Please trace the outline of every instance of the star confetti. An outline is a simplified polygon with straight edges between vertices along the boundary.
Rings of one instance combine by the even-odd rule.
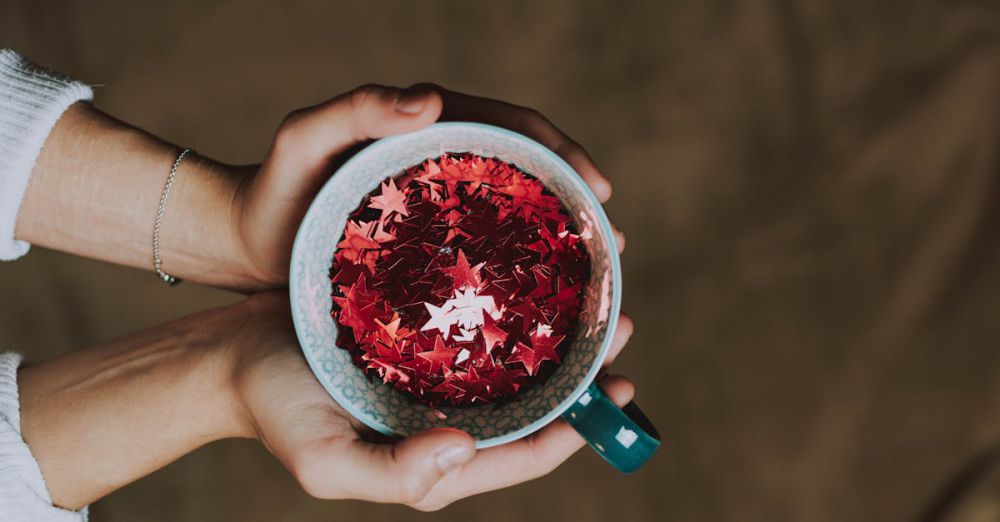
[[[582,291],[589,277],[590,263],[584,242],[592,233],[587,229],[577,231],[577,222],[539,180],[508,163],[467,153],[448,153],[413,166],[399,176],[384,180],[350,215],[334,255],[330,276],[332,287],[332,317],[340,326],[337,345],[351,353],[353,362],[372,379],[378,379],[434,408],[492,403],[508,399],[547,378],[564,358],[577,327]]]

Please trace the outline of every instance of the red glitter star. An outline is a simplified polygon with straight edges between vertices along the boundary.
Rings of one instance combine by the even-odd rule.
[[[499,327],[489,314],[483,314],[484,323],[479,332],[483,335],[485,349],[487,353],[491,352],[497,344],[502,345],[506,342],[508,335],[506,331]]]
[[[550,330],[543,333],[542,325],[539,325],[536,330],[531,336],[532,346],[538,356],[557,362],[561,361],[558,353],[555,349],[565,337],[565,335],[552,336]]]
[[[382,183],[381,188],[381,195],[372,197],[368,208],[379,209],[382,211],[380,220],[384,221],[389,214],[395,212],[403,216],[410,216],[406,204],[406,190],[399,190],[395,183],[391,178],[387,183]]]
[[[417,353],[416,356],[430,362],[432,366],[432,371],[436,368],[450,365],[457,353],[457,350],[453,350],[446,347],[441,336],[437,334],[435,341],[433,350]]]
[[[542,363],[546,360],[553,360],[551,357],[542,351],[538,351],[520,342],[518,342],[514,350],[513,355],[505,362],[512,363],[519,362],[523,364],[525,369],[529,375],[536,375]]]
[[[485,263],[480,263],[473,267],[471,267],[463,251],[459,248],[456,263],[454,266],[440,269],[442,272],[452,277],[454,290],[461,290],[467,286],[478,289],[481,285],[480,271]]]
[[[376,249],[380,248],[379,244],[370,238],[375,222],[357,222],[352,220],[348,220],[347,227],[344,238],[337,245],[338,251],[343,252],[342,255],[351,261],[357,261],[365,249]]]

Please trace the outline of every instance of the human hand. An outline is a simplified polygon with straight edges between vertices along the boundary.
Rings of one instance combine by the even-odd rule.
[[[603,203],[611,196],[611,185],[601,174],[583,148],[557,128],[537,111],[503,102],[454,92],[429,84],[420,84],[405,90],[368,84],[318,105],[292,112],[280,126],[268,156],[255,175],[245,177],[234,198],[234,233],[238,236],[247,273],[263,287],[280,287],[287,283],[291,249],[297,228],[313,198],[337,164],[345,160],[357,146],[369,140],[418,130],[440,119],[449,120],[477,121],[511,129],[534,139],[556,152],[579,173]],[[624,236],[616,231],[619,252],[624,246]]]
[[[370,430],[338,406],[311,373],[298,347],[287,306],[287,296],[282,293],[258,294],[241,305],[246,325],[231,345],[236,352],[234,391],[243,408],[244,432],[257,437],[290,471],[308,494],[325,499],[352,499],[405,504],[423,511],[437,510],[461,498],[518,484],[551,472],[585,444],[583,440],[562,418],[529,436],[504,445],[476,451],[472,437],[459,430],[440,428],[428,430],[401,440],[391,440]],[[608,375],[601,380],[601,386],[620,407],[629,401],[635,390],[625,377]],[[625,345],[632,330],[631,320],[621,315],[613,344],[603,364],[606,369]]]
[[[38,462],[54,504],[71,509],[80,508],[210,442],[232,437],[256,437],[289,469],[308,493],[321,498],[349,498],[407,504],[423,510],[437,509],[461,498],[519,483],[549,473],[585,443],[563,419],[517,441],[476,452],[471,436],[453,429],[432,429],[401,440],[391,440],[366,428],[337,405],[314,377],[301,354],[290,320],[286,293],[262,293],[234,305],[202,312],[18,370],[22,435]],[[619,406],[632,397],[633,385],[623,378],[607,376],[600,383]],[[620,352],[631,332],[631,322],[622,315],[605,366]]]

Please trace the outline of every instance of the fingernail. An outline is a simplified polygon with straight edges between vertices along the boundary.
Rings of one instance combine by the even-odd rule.
[[[456,445],[454,446],[448,446],[438,451],[435,456],[435,463],[442,472],[446,472],[468,461],[471,457],[473,449],[464,445]]]
[[[395,109],[399,112],[410,114],[415,114],[422,111],[426,104],[426,97],[423,92],[407,89],[402,92],[397,98],[395,104]]]
[[[602,199],[609,199],[612,193],[612,188],[610,183],[605,179],[601,179],[595,183],[594,192]]]

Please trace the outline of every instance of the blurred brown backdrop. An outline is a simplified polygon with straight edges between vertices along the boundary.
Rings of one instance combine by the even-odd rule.
[[[1000,434],[1000,214],[998,5],[994,2],[513,2],[369,2],[358,3],[238,1],[130,2],[7,1],[0,5],[0,47],[13,47],[42,63],[97,85],[96,105],[113,115],[227,162],[258,162],[283,114],[370,81],[402,85],[424,80],[536,107],[585,145],[616,186],[608,211],[627,235],[625,308],[635,319],[637,332],[616,368],[638,384],[638,399],[666,438],[662,452],[639,474],[620,476],[587,451],[542,480],[465,501],[429,516],[393,506],[312,500],[255,442],[224,442],[207,447],[92,506],[93,521],[156,520],[515,520],[1000,520],[1000,477],[995,464]],[[195,311],[233,301],[237,296],[189,284],[167,289],[149,274],[36,249],[22,261],[0,265],[0,343],[38,360]]]

